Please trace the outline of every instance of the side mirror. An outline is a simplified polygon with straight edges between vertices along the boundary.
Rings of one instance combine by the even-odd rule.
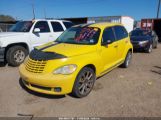
[[[103,47],[104,46],[110,44],[114,41],[110,40],[106,40],[108,41],[102,42]]]
[[[35,28],[33,32],[35,33],[39,33],[40,32],[40,28]]]

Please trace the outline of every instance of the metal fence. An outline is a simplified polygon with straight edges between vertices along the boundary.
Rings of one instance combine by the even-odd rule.
[[[0,32],[8,32],[11,26],[15,25],[14,24],[10,24],[0,23]]]

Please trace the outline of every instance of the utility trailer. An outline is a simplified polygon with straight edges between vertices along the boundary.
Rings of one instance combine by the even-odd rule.
[[[158,36],[159,40],[160,43],[161,41],[161,18],[157,19],[142,19],[141,22],[141,28],[147,30],[154,30]]]

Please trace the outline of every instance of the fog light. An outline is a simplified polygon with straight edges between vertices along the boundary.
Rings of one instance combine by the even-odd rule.
[[[55,87],[54,90],[54,92],[61,92],[61,88],[59,87]]]

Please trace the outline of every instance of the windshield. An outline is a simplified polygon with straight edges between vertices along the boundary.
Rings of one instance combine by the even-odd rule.
[[[11,27],[9,31],[12,32],[29,32],[33,24],[33,22],[31,21],[22,21],[15,24],[15,25]]]
[[[63,33],[56,41],[57,42],[65,43],[74,44],[95,44],[99,41],[98,40],[100,34],[100,30],[99,28],[89,27],[74,27],[70,28]]]
[[[150,35],[150,32],[146,30],[135,30],[131,32],[131,36],[145,36]]]

